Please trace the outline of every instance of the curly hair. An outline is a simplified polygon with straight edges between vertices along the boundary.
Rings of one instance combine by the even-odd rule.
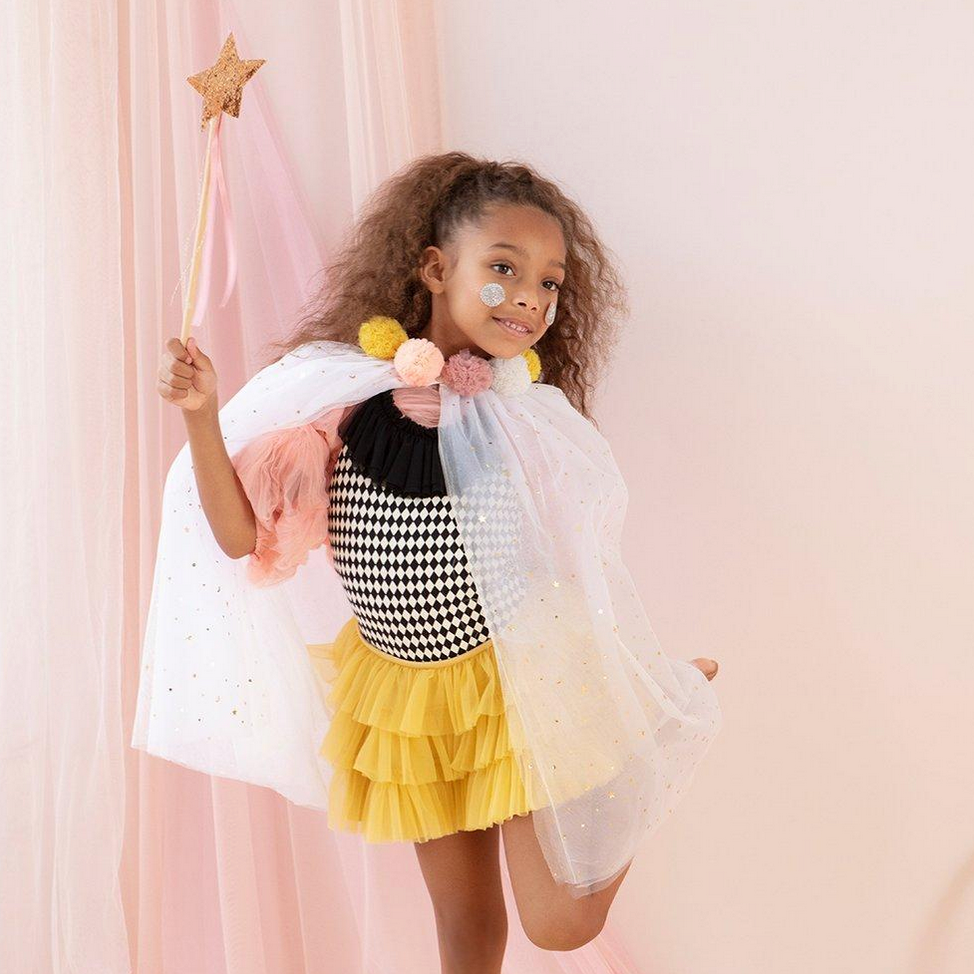
[[[554,182],[539,175],[531,166],[515,161],[500,162],[477,158],[461,151],[419,156],[386,179],[364,204],[361,215],[344,236],[338,252],[322,270],[324,281],[285,341],[270,343],[278,358],[305,343],[325,339],[357,344],[359,324],[376,314],[396,318],[411,337],[425,327],[432,312],[432,295],[419,276],[421,256],[427,246],[445,247],[467,221],[477,222],[493,204],[522,204],[536,207],[559,220],[566,244],[566,276],[558,296],[558,317],[534,346],[542,362],[542,380],[560,388],[575,408],[588,418],[592,390],[600,378],[618,336],[617,319],[628,314],[626,294],[607,249],[598,238],[588,217]]]

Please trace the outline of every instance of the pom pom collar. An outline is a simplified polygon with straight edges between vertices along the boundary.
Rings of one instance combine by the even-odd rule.
[[[435,344],[424,338],[409,338],[404,328],[396,319],[385,316],[373,316],[359,326],[358,343],[364,352],[378,358],[392,360],[396,372],[405,383],[412,386],[427,386],[439,381],[463,396],[471,396],[490,388],[502,396],[521,395],[541,374],[541,359],[533,347],[511,358],[495,356],[486,361],[465,348],[445,359]]]

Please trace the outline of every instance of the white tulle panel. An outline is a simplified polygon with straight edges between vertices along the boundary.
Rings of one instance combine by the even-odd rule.
[[[352,612],[323,548],[312,552],[295,576],[275,586],[259,587],[247,581],[246,559],[231,560],[218,545],[202,509],[187,444],[177,455],[167,476],[155,572],[142,659],[140,686],[132,744],[151,753],[204,772],[274,788],[297,804],[326,808],[331,766],[317,751],[329,724],[306,648],[309,643],[328,640]],[[351,403],[402,384],[389,362],[374,359],[343,343],[317,342],[303,347],[253,376],[220,411],[220,422],[231,458],[260,433],[310,422],[329,409]]]
[[[664,655],[619,550],[627,500],[627,489],[606,440],[553,386],[535,383],[525,395],[503,398],[490,391],[464,398],[441,386],[440,446],[446,480],[497,652],[505,696],[513,703],[512,734],[517,748],[525,748],[522,772],[548,805],[534,814],[536,833],[553,876],[578,896],[601,889],[614,878],[685,793],[698,764],[719,729],[722,720],[714,690],[696,666]],[[500,512],[493,500],[497,494],[501,483],[511,506]],[[503,538],[505,572],[497,572],[497,538]]]
[[[627,500],[626,487],[606,441],[554,386],[535,384],[524,394],[507,398],[490,391],[464,398],[441,384],[440,449],[447,486],[497,654],[513,745],[521,754],[521,770],[536,801],[535,829],[551,873],[575,895],[596,891],[611,881],[679,801],[720,725],[720,709],[710,684],[696,666],[664,656],[619,551]],[[182,449],[168,474],[132,745],[201,771],[272,787],[295,803],[325,809],[332,768],[318,750],[330,723],[306,646],[331,640],[352,613],[338,577],[320,547],[294,575],[274,586],[256,586],[247,580],[246,559],[232,560],[218,547],[201,507],[188,448]],[[314,421],[327,411],[403,385],[392,365],[342,343],[315,341],[256,374],[219,413],[230,457],[262,433]]]

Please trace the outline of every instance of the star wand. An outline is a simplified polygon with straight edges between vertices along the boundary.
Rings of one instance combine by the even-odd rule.
[[[217,60],[212,66],[188,78],[188,82],[203,96],[201,129],[208,126],[208,136],[202,178],[202,185],[194,239],[194,244],[180,340],[185,346],[192,327],[197,326],[208,295],[211,273],[213,233],[207,234],[207,228],[212,218],[216,197],[211,195],[211,183],[215,177],[223,207],[227,231],[228,275],[222,306],[228,299],[235,280],[235,252],[230,224],[229,198],[223,173],[219,133],[223,112],[239,118],[243,87],[264,63],[265,59],[239,60],[232,31],[224,43]],[[203,276],[202,301],[197,293],[201,264],[205,265]],[[206,260],[201,260],[204,238],[206,242]]]

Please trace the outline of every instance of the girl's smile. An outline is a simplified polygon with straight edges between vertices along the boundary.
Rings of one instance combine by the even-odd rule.
[[[522,322],[512,318],[502,318],[494,317],[493,320],[499,324],[504,330],[512,333],[516,336],[521,336],[533,334],[533,329]]]

